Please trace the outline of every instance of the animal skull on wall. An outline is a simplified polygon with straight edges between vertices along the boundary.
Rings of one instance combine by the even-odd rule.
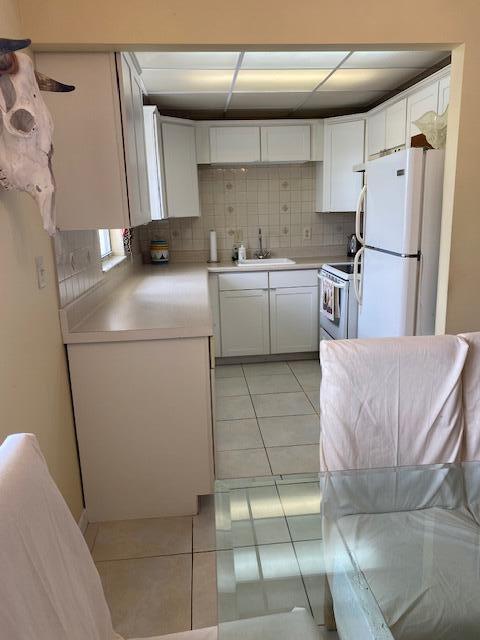
[[[72,91],[75,87],[60,83],[35,71],[30,57],[23,53],[13,53],[30,45],[30,40],[13,40],[0,38],[0,188],[7,190],[18,190],[28,192],[36,201],[40,209],[45,230],[52,236],[55,232],[55,184],[51,163],[53,151],[52,139],[53,127],[52,119],[40,93],[41,90],[54,91]]]

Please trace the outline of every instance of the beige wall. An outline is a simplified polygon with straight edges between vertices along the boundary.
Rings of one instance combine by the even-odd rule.
[[[336,2],[322,2],[318,0],[300,0],[294,5],[277,0],[245,0],[237,5],[214,0],[180,2],[176,0],[102,0],[85,0],[81,2],[62,0],[19,0],[25,29],[39,49],[76,49],[175,46],[194,48],[226,45],[235,48],[265,45],[272,47],[306,47],[353,44],[379,48],[427,44],[432,46],[465,44],[464,55],[453,56],[453,85],[459,89],[451,104],[456,117],[452,118],[447,149],[447,192],[442,254],[439,329],[451,332],[480,329],[480,297],[472,289],[473,275],[476,271],[480,233],[480,216],[477,211],[480,200],[480,181],[477,176],[478,150],[480,143],[480,86],[478,79],[480,68],[480,2],[476,0],[408,0],[396,5],[384,0],[340,0]],[[455,175],[455,153],[458,138],[457,170]],[[464,63],[463,85],[460,79]],[[462,101],[459,113],[460,90]]]
[[[52,243],[42,228],[40,215],[35,204],[28,195],[10,192],[0,194],[0,405],[1,409],[0,442],[10,433],[26,431],[36,433],[53,476],[76,518],[78,518],[83,508],[65,355],[59,326]],[[0,0],[0,14],[2,18],[2,37],[23,37],[26,33],[21,27],[14,0]],[[44,256],[48,277],[48,286],[40,291],[37,287],[35,269],[35,256]]]

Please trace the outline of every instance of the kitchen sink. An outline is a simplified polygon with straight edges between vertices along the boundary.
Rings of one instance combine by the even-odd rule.
[[[263,258],[247,259],[243,261],[237,261],[237,265],[240,267],[267,265],[271,266],[278,265],[284,265],[297,264],[294,260],[287,258],[282,258]]]

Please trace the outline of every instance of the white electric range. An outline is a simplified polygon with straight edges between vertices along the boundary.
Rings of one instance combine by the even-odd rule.
[[[320,326],[320,339],[338,339],[357,338],[357,333],[358,304],[355,294],[353,281],[354,277],[353,268],[353,262],[344,263],[324,264],[319,272],[318,276],[320,280],[319,312]],[[322,279],[332,283],[335,289],[335,295],[338,296],[333,320],[323,312]]]

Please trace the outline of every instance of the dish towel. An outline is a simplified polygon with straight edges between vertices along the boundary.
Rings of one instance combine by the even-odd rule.
[[[321,279],[321,299],[320,312],[333,322],[335,320],[336,312],[338,313],[338,302],[336,305],[336,299],[338,292],[333,282],[329,279],[322,276]]]

